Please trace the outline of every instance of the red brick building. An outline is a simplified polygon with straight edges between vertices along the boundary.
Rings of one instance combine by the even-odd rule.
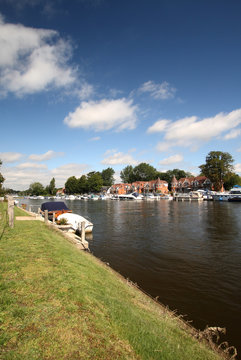
[[[211,190],[212,186],[211,182],[207,177],[203,176],[192,177],[184,178],[177,180],[175,176],[174,176],[171,183],[171,190],[174,192],[187,192],[200,189],[205,190]]]
[[[116,184],[112,185],[111,189],[111,193],[116,194],[126,194],[134,192],[142,193],[153,192],[157,192],[165,194],[169,193],[168,192],[168,183],[165,181],[161,180],[158,178],[159,179],[148,181],[138,181],[134,182],[131,184],[124,183]]]

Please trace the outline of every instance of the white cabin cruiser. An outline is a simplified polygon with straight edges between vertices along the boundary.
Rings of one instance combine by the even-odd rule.
[[[81,222],[85,222],[85,232],[87,233],[91,233],[93,229],[93,223],[92,223],[83,217],[77,214],[71,213],[66,213],[59,215],[57,218],[57,220],[61,220],[61,219],[65,218],[68,223],[69,224],[70,224],[74,231],[79,231],[80,228],[81,230]]]
[[[237,185],[235,185],[230,191],[230,195],[228,201],[233,202],[241,202],[241,186]]]

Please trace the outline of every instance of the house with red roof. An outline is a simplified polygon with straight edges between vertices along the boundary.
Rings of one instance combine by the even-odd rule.
[[[212,188],[212,184],[210,180],[207,177],[203,176],[192,177],[180,178],[178,181],[175,176],[174,176],[171,183],[171,190],[174,192],[186,192],[198,190],[200,189],[205,190],[211,190]]]
[[[112,185],[110,192],[113,194],[118,194],[118,195],[122,194],[126,194],[134,192],[143,193],[152,192],[156,192],[166,194],[168,193],[168,184],[166,181],[158,179],[149,181],[137,181],[130,184],[123,183],[117,184]]]

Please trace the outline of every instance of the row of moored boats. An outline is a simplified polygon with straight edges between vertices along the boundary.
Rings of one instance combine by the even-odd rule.
[[[174,195],[174,200],[183,200],[181,201],[188,200],[195,200],[222,201],[237,202],[241,202],[241,186],[237,185],[236,185],[228,192],[224,192],[206,191],[200,190],[187,193],[181,193]]]
[[[199,190],[195,191],[191,191],[187,193],[177,193],[173,195],[167,194],[157,194],[153,193],[139,194],[138,192],[134,192],[129,194],[102,194],[98,195],[94,194],[76,195],[66,195],[49,197],[39,196],[30,196],[29,199],[37,199],[41,200],[45,199],[57,201],[74,200],[163,200],[201,200],[199,201],[206,200],[224,201],[237,202],[241,202],[241,186],[236,185],[228,192],[220,192]]]

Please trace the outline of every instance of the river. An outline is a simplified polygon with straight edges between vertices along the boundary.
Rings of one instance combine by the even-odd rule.
[[[224,327],[228,330],[225,340],[238,349],[238,353],[241,353],[241,244],[241,203],[217,202],[180,202],[163,200],[157,201],[92,201],[75,200],[65,202],[73,211],[89,219],[94,223],[93,238],[89,240],[90,249],[93,254],[104,261],[109,263],[111,267],[140,286],[144,290],[154,297],[159,297],[160,302],[183,315],[186,320],[192,320],[192,325],[199,329],[203,330],[206,325]],[[23,202],[37,205],[44,201],[34,200],[23,200]]]

